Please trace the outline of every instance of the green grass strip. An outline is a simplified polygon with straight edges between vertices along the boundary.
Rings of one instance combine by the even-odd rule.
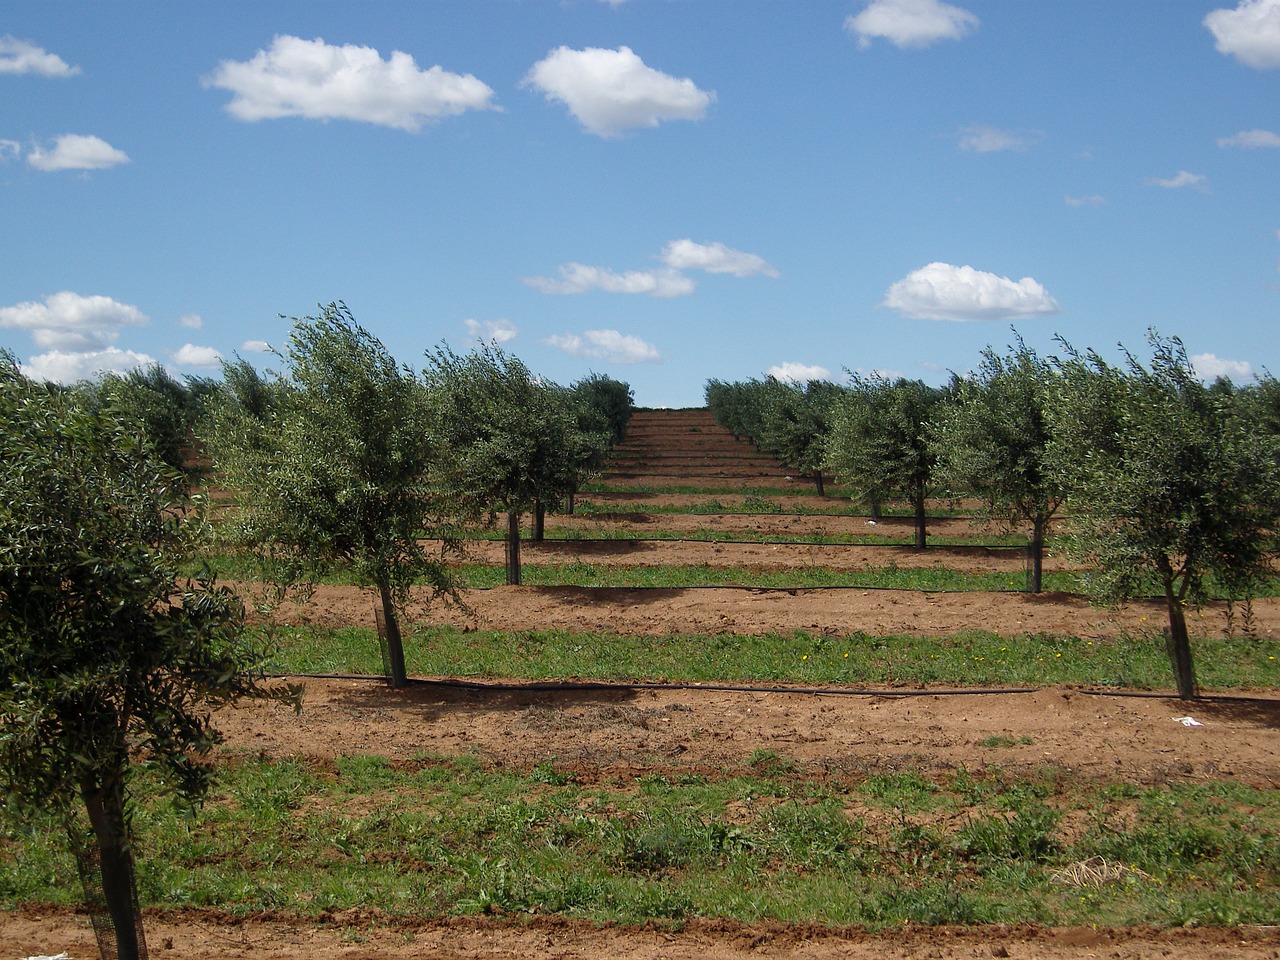
[[[872,776],[812,771],[785,756],[766,751],[708,777],[658,770],[637,780],[581,784],[550,757],[528,769],[482,767],[475,758],[346,756],[330,762],[246,758],[221,763],[215,791],[200,813],[183,816],[143,781],[135,788],[138,879],[143,906],[216,908],[246,915],[274,909],[314,917],[325,911],[374,906],[393,919],[486,913],[561,915],[603,922],[678,924],[691,916],[863,926],[1014,923],[1177,926],[1270,923],[1280,914],[1280,793],[1225,783],[1136,787],[1078,781],[1047,770],[1034,777],[1005,776],[997,767],[936,777],[911,769]],[[81,889],[55,823],[17,824],[0,811],[0,906],[78,902]],[[1097,856],[1115,867],[1114,879],[1083,887],[1066,880],[1072,867]]]
[[[1120,689],[1169,690],[1172,672],[1160,637],[1126,637],[1098,640],[1038,634],[1007,637],[975,630],[948,637],[874,636],[859,632],[837,636],[804,631],[751,635],[732,633],[732,609],[726,606],[725,633],[636,636],[556,630],[524,631],[468,631],[453,627],[435,627],[412,632],[406,639],[407,666],[412,675],[494,679],[508,677],[557,680],[766,683],[862,687],[934,685],[956,687],[1074,685]],[[282,627],[274,629],[276,651],[270,667],[281,672],[380,674],[383,669],[373,628],[318,629],[313,627]],[[1272,689],[1280,687],[1280,640],[1238,637],[1193,640],[1198,679],[1203,690]]]

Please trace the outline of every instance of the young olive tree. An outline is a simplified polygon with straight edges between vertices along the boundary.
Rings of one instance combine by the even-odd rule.
[[[1031,524],[1031,592],[1041,592],[1045,535],[1064,500],[1059,478],[1049,471],[1046,459],[1050,436],[1046,410],[1055,389],[1057,375],[1052,365],[1019,340],[1004,358],[987,348],[977,373],[954,382],[951,399],[938,407],[930,440],[937,460],[935,476],[955,493],[974,494],[982,500],[986,520],[1013,529],[1023,524]]]
[[[1094,352],[1067,354],[1049,411],[1050,461],[1067,494],[1070,514],[1066,541],[1069,551],[1090,565],[1086,582],[1091,594],[1115,603],[1157,588],[1165,600],[1169,620],[1168,643],[1179,697],[1196,697],[1194,666],[1185,613],[1208,598],[1211,581],[1231,594],[1268,572],[1280,510],[1280,446],[1274,437],[1258,433],[1230,393],[1215,391],[1198,380],[1181,342],[1151,333],[1152,361],[1147,367],[1127,352],[1124,367],[1110,365]]]
[[[933,476],[934,454],[928,441],[928,424],[935,409],[946,393],[916,380],[854,377],[850,388],[833,405],[825,459],[827,468],[862,497],[874,504],[893,497],[903,497],[912,504],[915,521],[915,548],[924,550],[927,540],[926,495]]]
[[[583,464],[592,461],[596,450],[607,449],[607,434],[584,432],[579,426],[579,412],[568,390],[535,377],[521,361],[503,352],[496,344],[485,344],[461,358],[444,346],[428,354],[427,386],[432,406],[433,440],[444,455],[434,464],[434,481],[456,498],[470,517],[506,513],[507,584],[521,583],[520,516],[540,504],[556,502],[578,488]]]
[[[289,367],[268,390],[244,368],[230,364],[226,371],[230,389],[211,417],[208,441],[221,481],[235,492],[237,509],[229,538],[256,554],[281,595],[296,588],[305,593],[320,575],[338,565],[351,569],[361,583],[376,588],[385,632],[385,653],[392,686],[407,685],[400,614],[415,584],[427,583],[437,595],[453,593],[452,581],[443,555],[430,555],[423,539],[432,537],[447,550],[457,542],[440,531],[449,529],[449,503],[428,480],[440,452],[431,444],[425,386],[411,368],[399,366],[383,344],[356,321],[344,303],[331,303],[316,316],[297,318],[283,358]]]
[[[130,784],[140,762],[157,771],[182,801],[198,802],[209,787],[210,767],[200,760],[219,739],[210,711],[239,697],[283,694],[260,686],[249,671],[259,659],[243,634],[244,609],[234,595],[208,581],[186,582],[175,572],[191,555],[203,524],[191,510],[185,481],[131,425],[87,404],[74,392],[55,392],[24,379],[10,358],[0,357],[0,577],[0,804],[23,814],[60,816],[76,853],[102,955],[132,960],[146,953],[138,906],[130,821]]]
[[[823,470],[826,451],[826,439],[830,429],[832,410],[845,391],[839,386],[826,380],[812,380],[803,385],[779,381],[770,376],[760,393],[762,446],[768,452],[776,456],[785,464],[813,477],[817,496],[826,496]]]

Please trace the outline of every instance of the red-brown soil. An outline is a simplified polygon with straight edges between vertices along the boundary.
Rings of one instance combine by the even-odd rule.
[[[396,693],[374,680],[308,680],[303,712],[261,703],[226,711],[218,718],[230,751],[323,758],[362,751],[389,755],[472,753],[491,763],[530,767],[551,756],[584,781],[678,768],[683,771],[725,769],[765,747],[816,769],[981,768],[992,762],[1012,771],[1056,767],[1072,776],[1144,783],[1229,778],[1264,788],[1280,787],[1280,699],[1258,694],[1186,704],[1167,697],[1099,695],[1068,688],[997,694],[890,689],[861,695],[694,687],[541,689],[519,679],[506,683],[449,683],[446,678],[428,678]],[[203,911],[156,913],[146,919],[152,956],[177,960],[391,958],[590,958],[734,960],[741,958],[974,958],[1278,958],[1280,941],[1276,928],[1153,931],[1144,929],[908,928],[872,936],[858,930],[694,920],[678,933],[655,928],[605,928],[552,918],[470,918],[421,923],[388,919],[374,905],[312,924],[277,915],[241,921]],[[946,634],[973,628],[1005,633],[1042,632],[1103,639],[1157,632],[1162,611],[1149,603],[1108,611],[1068,595],[914,593],[888,590],[609,589],[507,587],[467,594],[474,620],[441,605],[425,610],[426,619],[508,629],[564,628],[621,633],[808,631]],[[636,493],[661,483],[718,488],[793,485],[797,493],[769,499],[822,506],[809,485],[717,428],[703,411],[639,413],[609,482],[623,488],[588,498],[615,508],[605,517],[548,518],[553,536],[594,528],[906,534],[906,521],[762,514],[677,517],[641,513],[637,505],[717,500],[730,512],[741,496]],[[1019,583],[1024,564],[1017,552],[650,541],[526,545],[525,562],[578,559],[590,563],[680,563],[777,568],[935,565],[1006,572]],[[77,960],[95,955],[86,919],[69,911],[0,913],[0,960],[67,951]],[[308,604],[281,609],[283,619],[331,624],[368,622],[372,597],[355,589],[322,586]],[[1273,637],[1280,628],[1280,602],[1255,603],[1258,630]],[[1222,610],[1209,609],[1191,625],[1198,636],[1224,631]],[[969,534],[968,520],[934,522],[933,534]],[[475,554],[496,560],[501,545],[477,545]],[[1203,725],[1189,728],[1177,720],[1190,714]],[[983,746],[995,735],[1014,746]]]

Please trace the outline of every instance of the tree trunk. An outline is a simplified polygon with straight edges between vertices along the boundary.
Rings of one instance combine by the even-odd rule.
[[[101,951],[113,938],[116,946],[116,960],[137,960],[146,955],[145,940],[138,906],[133,860],[127,832],[122,793],[119,787],[108,788],[86,780],[80,790],[97,845],[104,904],[113,929],[111,937],[106,937],[95,928]],[[90,879],[85,875],[86,895],[89,891]]]
[[[575,509],[576,491],[571,491],[566,498],[566,514],[571,516],[574,515]]]
[[[383,615],[387,656],[387,665],[390,671],[389,681],[393,688],[402,688],[407,686],[407,674],[401,633],[390,584],[385,580],[378,583]]]
[[[821,497],[825,497],[823,472],[821,468],[816,468],[814,471],[815,486],[817,496]]]
[[[521,541],[520,526],[520,511],[511,507],[507,514],[506,556],[507,576],[506,581],[508,585],[521,585],[521,569],[520,546]]]
[[[1166,636],[1167,649],[1173,669],[1179,698],[1186,700],[1197,699],[1193,660],[1185,616],[1185,611],[1180,598],[1174,593],[1171,581],[1166,581],[1165,588],[1169,619],[1169,632]]]
[[[545,507],[541,501],[536,501],[534,507],[531,539],[535,542],[542,542],[544,538],[545,524]]]
[[[912,492],[912,499],[914,508],[915,526],[915,540],[914,545],[916,550],[924,550],[926,546],[927,531],[926,529],[927,519],[925,511],[925,494],[924,487],[920,486]]]
[[[877,521],[881,519],[881,504],[879,498],[872,498],[869,502],[869,507],[870,519]]]
[[[1043,550],[1047,520],[1038,517],[1033,520],[1033,534],[1030,546],[1031,572],[1031,578],[1028,591],[1036,595],[1042,591],[1043,559]]]

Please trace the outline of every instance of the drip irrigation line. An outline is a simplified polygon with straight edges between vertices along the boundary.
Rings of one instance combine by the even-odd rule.
[[[684,682],[619,682],[597,681],[540,682],[521,684],[450,679],[429,679],[409,678],[409,685],[434,686],[482,692],[544,692],[658,690],[724,692],[769,693],[807,695],[828,695],[890,698],[924,696],[965,696],[1037,693],[1043,688],[974,688],[931,690],[887,690],[852,688],[799,687],[770,685]],[[276,679],[290,678],[360,680],[386,682],[386,676],[368,674],[269,673],[265,677]]]
[[[833,540],[744,540],[725,538],[721,539],[706,537],[605,537],[585,538],[545,537],[541,540],[522,539],[522,546],[535,548],[540,544],[563,544],[567,545],[584,544],[713,544],[721,546],[815,546],[826,547],[915,549],[912,542],[886,542],[882,541],[860,542]],[[948,551],[993,550],[1026,552],[1027,544],[989,544],[979,543],[939,544],[935,542],[927,549],[935,551]],[[506,542],[501,538],[476,537],[463,539],[465,543],[501,543]]]
[[[1038,687],[917,689],[894,689],[803,687],[770,685],[684,682],[610,682],[606,681],[511,683],[448,679],[408,678],[409,685],[442,687],[478,692],[551,692],[653,690],[764,693],[774,693],[813,696],[856,696],[874,698],[901,698],[931,696],[949,697],[1003,695],[1026,695],[1057,689],[1088,696],[1169,700],[1179,699],[1176,693],[1101,690],[1097,689]],[[299,678],[304,679],[350,680],[386,683],[387,677],[375,674],[286,673],[265,673],[265,677],[271,679]],[[1267,704],[1277,704],[1277,699],[1207,694],[1188,702]]]
[[[596,586],[565,584],[526,584],[522,585],[539,589],[652,591],[691,590],[744,590],[762,592],[785,592],[793,595],[799,592],[849,590],[890,591],[938,595],[997,594],[1035,595],[1019,589],[977,590],[958,588],[919,588],[846,584],[799,586],[775,586],[728,584],[683,584],[663,586],[650,585]],[[489,587],[472,587],[468,589],[480,592],[503,588],[504,583]]]

